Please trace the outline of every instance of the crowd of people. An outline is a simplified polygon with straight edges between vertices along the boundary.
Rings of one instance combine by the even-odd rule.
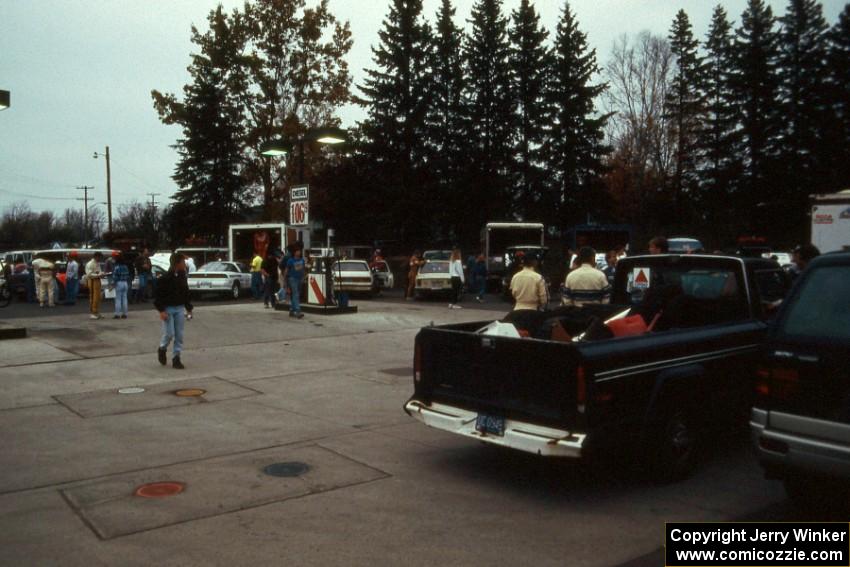
[[[252,297],[256,300],[263,299],[265,309],[274,308],[278,302],[289,298],[289,316],[298,319],[304,318],[301,308],[301,296],[302,286],[306,280],[305,276],[312,266],[309,258],[305,258],[303,247],[299,246],[292,246],[285,251],[279,250],[273,250],[268,252],[265,259],[257,252],[250,263]]]

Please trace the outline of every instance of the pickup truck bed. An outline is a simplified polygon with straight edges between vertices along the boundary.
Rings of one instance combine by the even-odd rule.
[[[698,434],[706,423],[744,414],[751,397],[755,356],[765,330],[762,304],[775,300],[758,283],[783,275],[778,265],[769,261],[724,257],[671,255],[629,258],[621,262],[614,287],[614,305],[597,305],[540,315],[544,331],[554,323],[570,329],[571,337],[619,312],[641,313],[647,321],[660,311],[657,330],[636,336],[595,340],[560,340],[490,336],[475,332],[490,322],[422,328],[416,339],[414,393],[404,410],[427,425],[483,441],[546,456],[576,457],[635,451],[661,469],[660,476],[671,479],[687,475],[695,460]],[[633,283],[640,268],[652,276],[648,289]],[[531,331],[533,337],[541,337],[539,329]]]

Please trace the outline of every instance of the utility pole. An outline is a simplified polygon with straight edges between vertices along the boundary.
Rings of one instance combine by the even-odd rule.
[[[155,197],[161,195],[158,193],[147,193],[147,195],[151,197],[150,208],[151,206],[151,213],[155,213],[157,208],[156,204],[156,200]]]
[[[107,188],[107,215],[108,231],[112,233],[112,221],[111,178],[110,155],[109,146],[105,146],[105,154],[94,153],[93,157],[96,159],[99,157],[104,157],[106,162]]]
[[[78,201],[84,201],[84,213],[83,236],[83,248],[87,247],[88,241],[88,200],[89,202],[88,191],[95,188],[91,186],[78,186],[77,189],[84,191],[84,198],[77,198]]]

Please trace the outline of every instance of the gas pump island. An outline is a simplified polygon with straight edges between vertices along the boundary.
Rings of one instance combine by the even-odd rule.
[[[301,309],[304,313],[329,315],[357,313],[357,306],[340,305],[335,289],[334,265],[338,266],[336,250],[331,247],[331,240],[334,234],[332,229],[328,229],[327,248],[315,248],[311,250],[312,267],[306,276],[306,302],[301,305]],[[290,224],[296,227],[309,225],[309,185],[301,185],[292,187],[290,191]]]

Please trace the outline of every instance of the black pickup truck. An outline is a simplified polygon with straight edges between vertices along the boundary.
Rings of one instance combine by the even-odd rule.
[[[642,457],[660,480],[684,478],[693,468],[701,434],[707,424],[746,416],[752,399],[756,353],[767,327],[764,321],[788,290],[786,275],[774,260],[700,255],[661,255],[626,258],[618,264],[611,303],[560,308],[523,317],[526,335],[519,338],[478,332],[490,321],[422,328],[415,340],[414,393],[404,411],[430,426],[498,445],[546,456],[567,457],[633,455]]]

